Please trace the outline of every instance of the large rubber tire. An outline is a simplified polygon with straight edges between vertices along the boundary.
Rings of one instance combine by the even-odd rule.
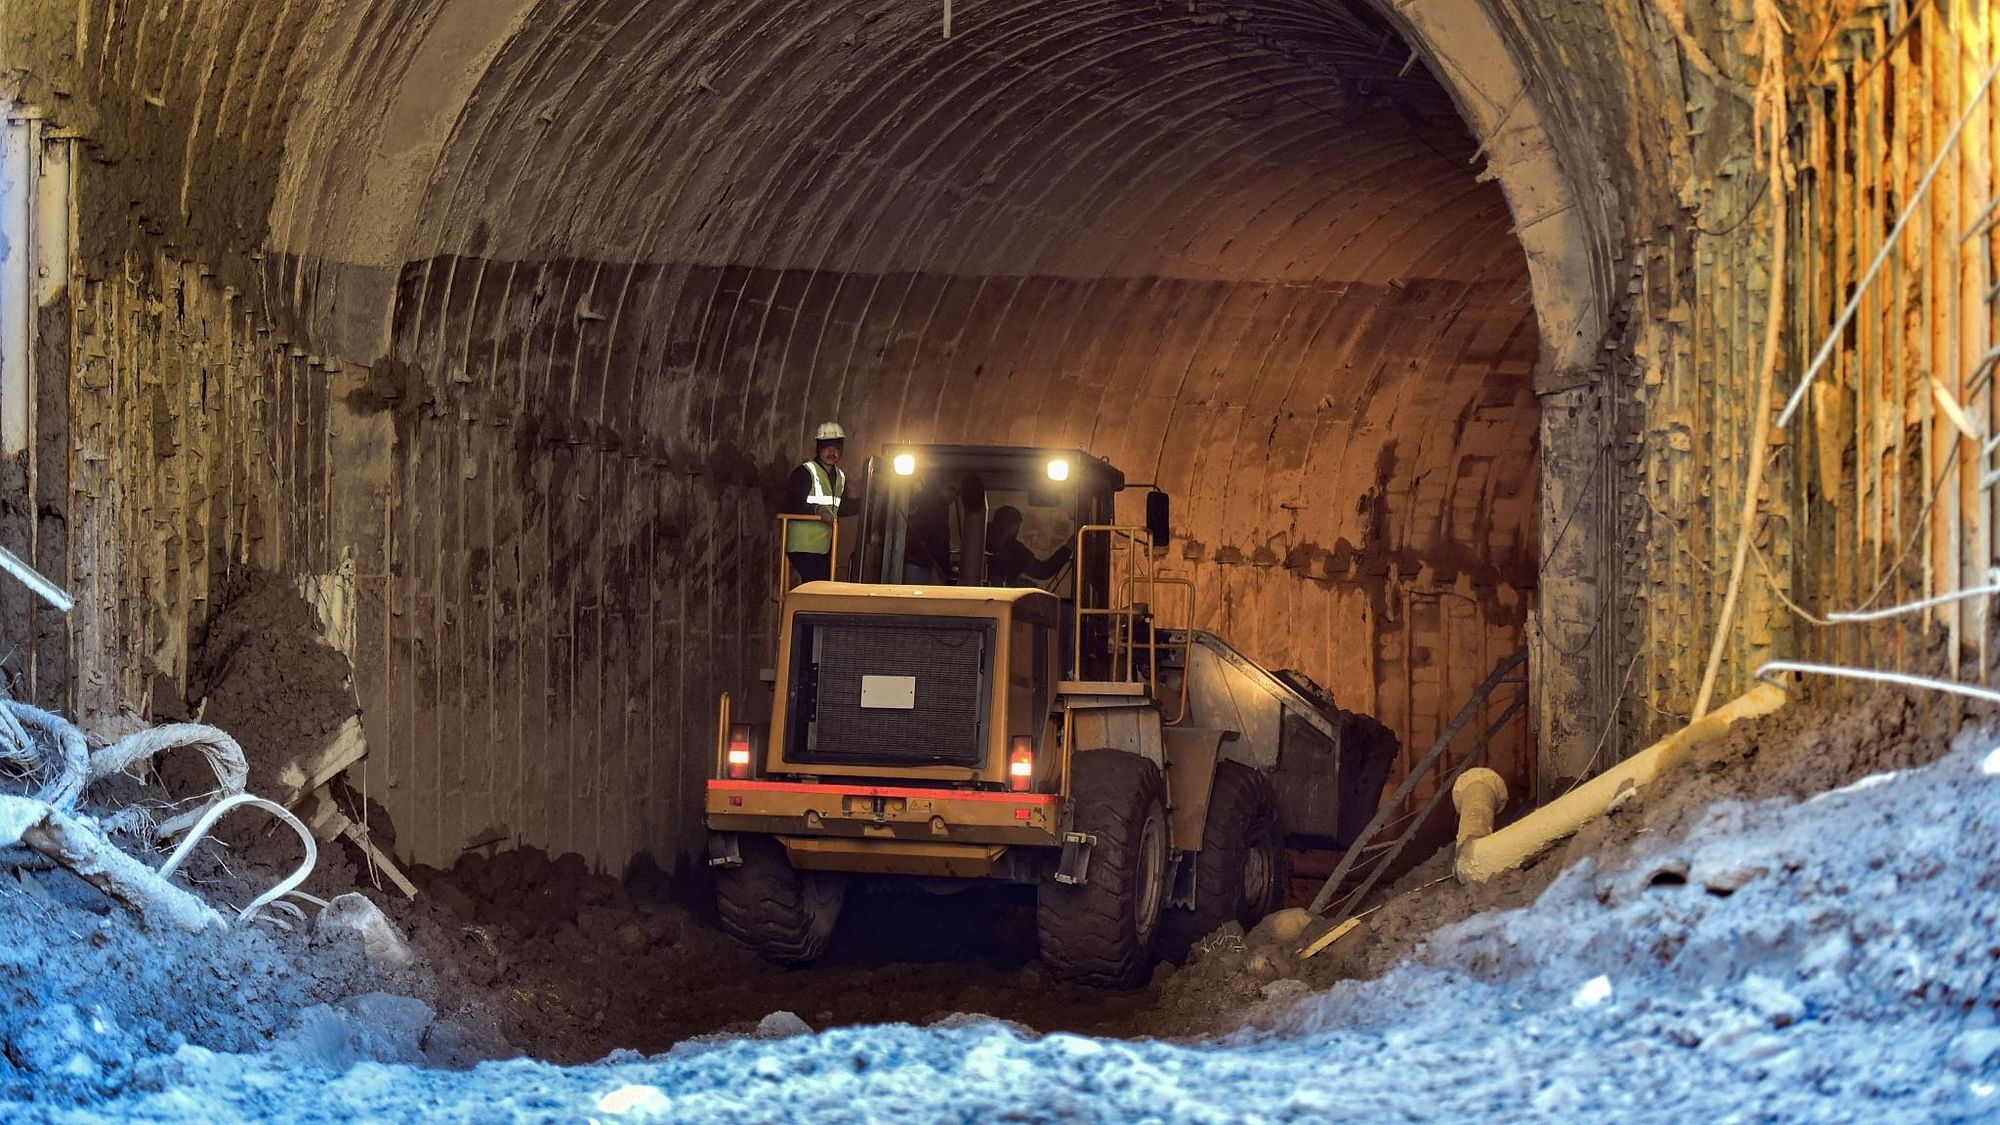
[[[1154,764],[1133,754],[1114,750],[1091,750],[1075,755],[1071,799],[1073,830],[1096,837],[1082,886],[1057,882],[1050,871],[1039,885],[1037,923],[1041,959],[1059,979],[1108,988],[1131,988],[1144,983],[1152,966],[1165,901],[1169,844],[1162,774]]]
[[[1196,853],[1195,902],[1193,909],[1169,908],[1162,923],[1160,955],[1180,964],[1195,943],[1232,920],[1249,930],[1268,913],[1281,908],[1289,874],[1277,792],[1266,775],[1240,763],[1224,760],[1217,767],[1205,821],[1202,848]]]
[[[846,877],[836,874],[800,871],[790,865],[782,845],[766,836],[745,835],[738,840],[742,864],[720,868],[717,885],[718,917],[724,931],[749,946],[766,960],[783,965],[807,964],[823,956],[846,897]]]

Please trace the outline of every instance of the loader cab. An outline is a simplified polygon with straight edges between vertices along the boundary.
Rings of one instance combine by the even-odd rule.
[[[1107,603],[1114,570],[1106,539],[1084,539],[1078,558],[1079,529],[1115,523],[1115,496],[1125,485],[1124,475],[1111,464],[1077,449],[895,444],[864,464],[865,504],[856,551],[846,571],[857,581],[902,586],[977,587],[1033,585],[1050,592],[1072,610],[1080,595],[1088,605]],[[1014,577],[995,572],[995,519],[1019,512],[1017,562],[1022,548],[1038,565]],[[1099,665],[1096,621],[1085,624],[1084,664]],[[1063,636],[1064,664],[1068,666],[1075,641],[1070,627]]]

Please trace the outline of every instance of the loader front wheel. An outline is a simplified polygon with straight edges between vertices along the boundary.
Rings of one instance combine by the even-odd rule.
[[[718,918],[725,932],[746,944],[767,960],[780,965],[801,965],[817,960],[825,951],[845,899],[846,877],[824,872],[801,871],[792,867],[781,844],[769,837],[745,835],[739,841],[741,864],[719,869],[717,886]]]
[[[1216,768],[1200,849],[1195,855],[1195,896],[1193,909],[1169,909],[1162,922],[1161,955],[1178,963],[1185,960],[1193,944],[1232,920],[1249,930],[1267,914],[1281,907],[1287,882],[1287,861],[1277,793],[1266,775],[1241,763],[1223,760]]]
[[[1094,837],[1081,885],[1058,882],[1052,872],[1044,877],[1038,889],[1037,923],[1042,961],[1061,979],[1108,988],[1132,988],[1144,982],[1152,966],[1166,894],[1168,843],[1163,780],[1158,767],[1143,758],[1117,750],[1093,750],[1075,754],[1071,790],[1072,830]]]

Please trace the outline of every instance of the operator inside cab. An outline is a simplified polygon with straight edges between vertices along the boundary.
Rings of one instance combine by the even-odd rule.
[[[1003,505],[995,511],[986,536],[986,552],[988,579],[995,586],[1026,586],[1037,585],[1059,575],[1070,560],[1074,545],[1067,539],[1050,555],[1041,558],[1019,540],[1024,518],[1021,511],[1011,505]]]
[[[845,436],[843,428],[836,422],[824,422],[816,429],[814,457],[795,468],[790,475],[783,512],[787,515],[813,517],[785,521],[785,550],[799,582],[829,580],[832,576],[834,530],[840,517],[848,513],[852,498],[848,495],[846,473],[840,468]]]

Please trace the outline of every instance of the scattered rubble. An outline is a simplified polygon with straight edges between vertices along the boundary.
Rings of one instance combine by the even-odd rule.
[[[949,897],[859,889],[826,964],[803,972],[771,968],[709,927],[692,893],[642,865],[620,879],[533,849],[465,855],[450,871],[411,870],[414,896],[367,884],[355,838],[333,846],[316,885],[334,899],[307,927],[152,927],[64,872],[43,868],[0,873],[0,1095],[16,1107],[82,1106],[172,1120],[301,1114],[411,1116],[447,1100],[473,1115],[582,1116],[616,1102],[621,1119],[837,1114],[863,1097],[991,1115],[1240,1117],[1442,1112],[1683,1114],[1718,1103],[1798,1114],[1864,1095],[1873,1106],[1977,1109],[2000,1080],[1990,932],[2000,910],[1987,858],[2000,839],[1985,746],[1966,736],[1954,757],[1932,700],[1886,694],[1838,713],[1783,712],[1749,724],[1526,869],[1471,887],[1448,881],[1450,854],[1435,858],[1315,957],[1300,954],[1314,919],[1297,909],[1209,935],[1180,970],[1163,966],[1148,989],[1117,995],[1053,985],[1032,959],[1032,899],[1017,888],[984,888]],[[238,908],[297,859],[253,832],[250,850],[202,845],[197,896]],[[273,753],[261,738],[244,774],[292,800],[340,783],[311,759]],[[166,801],[143,780],[119,775],[83,792],[80,818],[96,817]],[[1634,1105],[1627,1090],[1676,1081],[1694,1090],[1677,1102]],[[148,843],[163,818],[118,821],[128,843]],[[45,792],[55,779],[16,759],[17,788]],[[166,755],[210,780],[227,775],[196,754]],[[320,748],[352,740],[328,708]],[[1869,1055],[1856,1044],[1893,1026],[1894,1047]],[[438,1068],[480,1064],[472,1083]],[[1119,1044],[1076,1033],[1153,1039]]]
[[[1304,977],[1321,988],[1340,980],[1376,977],[1420,949],[1427,935],[1480,912],[1527,906],[1561,874],[1585,859],[1604,866],[1626,862],[1640,843],[1690,830],[1720,805],[1741,810],[1743,801],[1834,799],[1833,793],[1876,775],[1930,763],[1948,752],[1960,702],[1886,689],[1837,708],[1798,703],[1753,721],[1743,722],[1607,816],[1593,822],[1529,866],[1482,884],[1463,885],[1451,880],[1452,858],[1448,849],[1411,871],[1374,901],[1375,908],[1351,933],[1305,964]],[[1688,880],[1720,894],[1734,892],[1762,875],[1757,863],[1711,857],[1699,871],[1668,855],[1649,876]]]
[[[1222,1037],[1186,1042],[1101,1040],[979,1017],[804,1032],[781,1012],[763,1020],[765,1034],[688,1042],[659,1055],[620,1051],[594,1065],[564,1067],[528,1060],[484,1063],[470,1075],[418,1065],[356,1066],[301,1083],[287,1049],[233,1055],[185,1049],[152,1061],[98,1110],[169,1121],[288,1116],[409,1118],[441,1105],[466,1118],[752,1121],[851,1119],[876,1113],[908,1117],[1189,1120],[1390,1118],[1833,1119],[1991,1119],[2000,1109],[2000,868],[2000,800],[1979,765],[1996,736],[1988,729],[1959,738],[1956,752],[1871,789],[1807,801],[1794,794],[1735,798],[1669,818],[1656,800],[1657,834],[1567,862],[1524,907],[1476,914],[1429,935],[1413,957],[1376,978],[1303,994],[1299,978],[1282,975],[1258,987],[1249,1026]],[[1165,990],[1215,964],[1270,956],[1262,935],[1220,932]],[[1653,882],[1667,856],[1694,872],[1748,861],[1768,873],[1721,895],[1692,880]],[[1747,734],[1744,752],[1792,754],[1820,736],[1779,721]],[[40,1056],[59,1068],[82,1013],[36,1025]],[[1852,726],[1832,720],[1847,735],[1897,726]]]

